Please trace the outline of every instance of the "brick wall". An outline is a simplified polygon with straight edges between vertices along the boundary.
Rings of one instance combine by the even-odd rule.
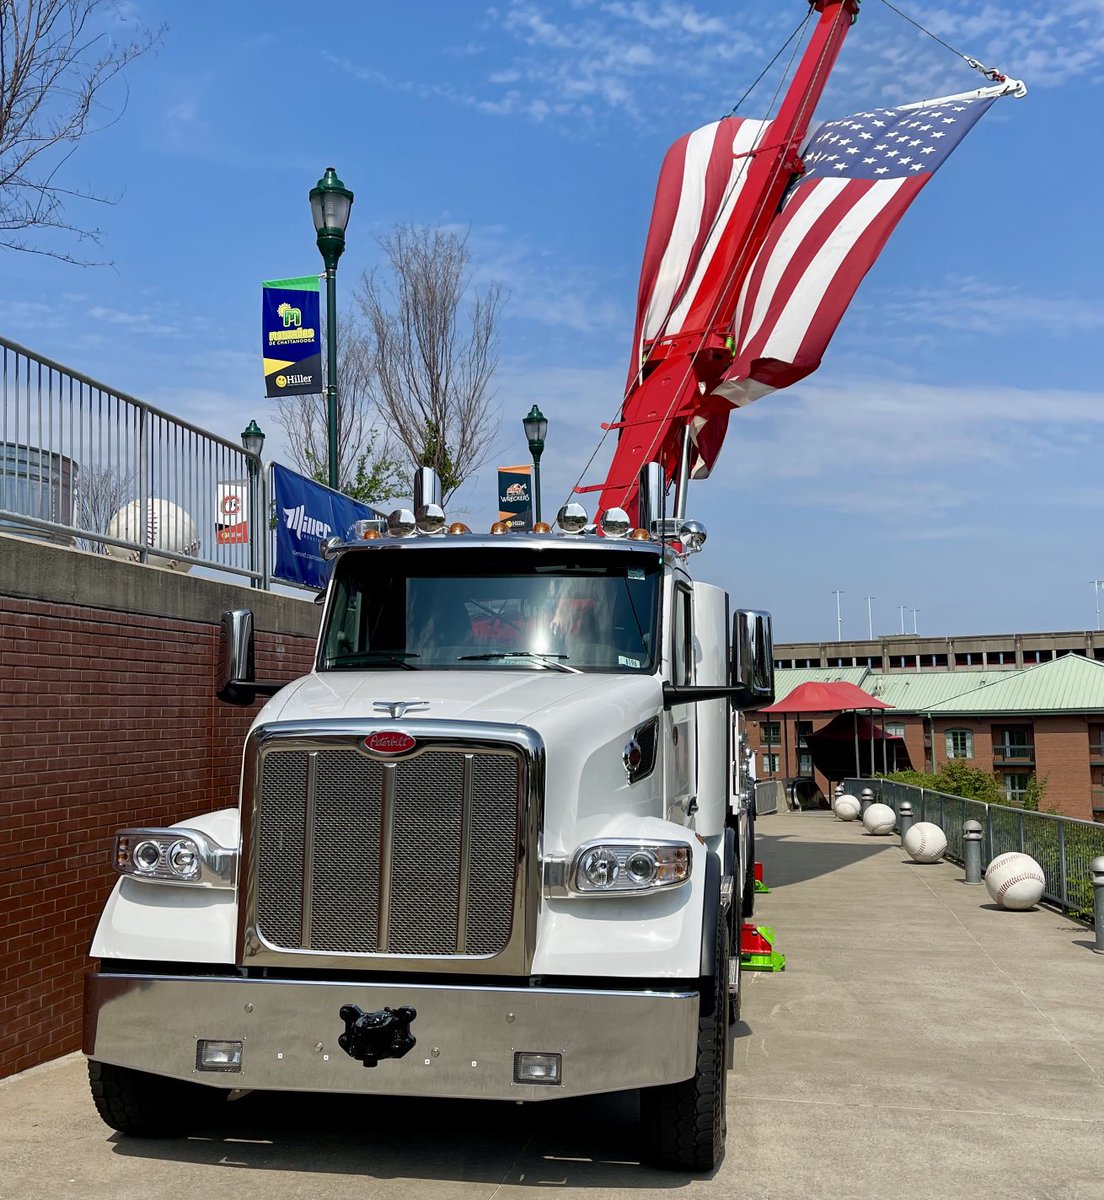
[[[1065,815],[1091,820],[1093,816],[1091,795],[1092,791],[1089,746],[1089,720],[1085,716],[1075,714],[1071,716],[1035,718],[1035,733],[1036,770],[1039,778],[1047,780],[1047,790],[1041,806],[1045,809],[1056,808]]]
[[[0,594],[0,1078],[80,1047],[82,972],[96,920],[116,875],[108,865],[112,831],[120,826],[169,823],[236,803],[242,740],[256,710],[225,705],[214,700],[218,647],[217,611],[204,621],[165,613],[139,613]],[[309,669],[314,644],[309,636],[257,631],[257,677],[291,679]],[[5,593],[18,590],[13,540],[0,537],[0,585]],[[221,593],[243,591],[208,584],[215,591],[210,608],[232,607]],[[161,586],[195,591],[205,580],[169,581]],[[113,570],[168,575],[153,568],[112,564]],[[317,610],[298,601],[286,600],[297,609]]]

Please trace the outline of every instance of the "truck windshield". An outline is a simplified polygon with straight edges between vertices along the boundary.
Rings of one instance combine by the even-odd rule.
[[[556,547],[554,551],[489,552],[475,549],[399,549],[346,554],[338,562],[331,613],[322,642],[319,669],[471,670],[543,670],[650,673],[655,671],[660,567],[655,556]]]

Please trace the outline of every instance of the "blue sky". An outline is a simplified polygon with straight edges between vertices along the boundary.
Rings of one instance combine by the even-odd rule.
[[[116,205],[72,214],[101,226],[113,268],[84,269],[0,250],[4,335],[231,438],[255,417],[270,435],[265,454],[281,457],[277,427],[264,399],[258,332],[260,280],[319,270],[306,194],[327,164],[357,193],[338,285],[347,301],[360,272],[377,263],[376,237],[397,222],[444,223],[468,230],[477,279],[499,279],[509,292],[495,386],[501,426],[486,466],[457,499],[474,525],[487,525],[496,511],[494,465],[527,460],[519,419],[535,401],[551,420],[544,466],[546,510],[567,494],[618,405],[630,347],[637,276],[660,160],[679,134],[726,113],[805,14],[805,0],[450,0],[300,5],[140,0],[121,11],[167,29],[159,53],[132,66],[126,114],[85,144],[69,164],[69,183],[117,195]],[[997,103],[910,210],[858,294],[817,374],[734,415],[715,475],[691,489],[690,508],[711,531],[697,573],[727,587],[739,603],[773,610],[778,641],[836,637],[834,588],[841,588],[844,636],[865,636],[867,595],[874,595],[874,632],[897,632],[902,603],[926,635],[1090,627],[1096,622],[1092,578],[1103,575],[1101,448],[1104,418],[1097,349],[1104,339],[1100,166],[1095,144],[1104,78],[1104,1],[1062,0],[1016,8],[984,0],[901,5],[948,42],[1028,83],[1029,96]],[[981,78],[876,0],[865,1],[817,117],[974,88]],[[766,116],[776,77],[770,75],[738,112]]]

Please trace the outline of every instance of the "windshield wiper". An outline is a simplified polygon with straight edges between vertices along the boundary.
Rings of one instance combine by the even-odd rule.
[[[333,656],[327,659],[326,666],[333,667],[339,664],[347,665],[366,664],[382,661],[388,662],[408,670],[418,670],[417,666],[404,660],[421,657],[417,652],[393,651],[380,651],[371,651],[354,652]]]
[[[567,659],[568,655],[550,654],[529,650],[513,651],[493,652],[459,656],[458,661],[489,661],[499,659],[528,658],[536,660],[546,667],[570,673],[581,673],[578,668],[571,667],[558,660]]]

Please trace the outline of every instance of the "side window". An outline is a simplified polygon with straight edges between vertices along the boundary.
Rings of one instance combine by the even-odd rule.
[[[676,685],[688,685],[692,683],[693,658],[693,649],[691,615],[691,594],[688,589],[678,585],[675,591],[673,602],[673,677],[672,682]]]

